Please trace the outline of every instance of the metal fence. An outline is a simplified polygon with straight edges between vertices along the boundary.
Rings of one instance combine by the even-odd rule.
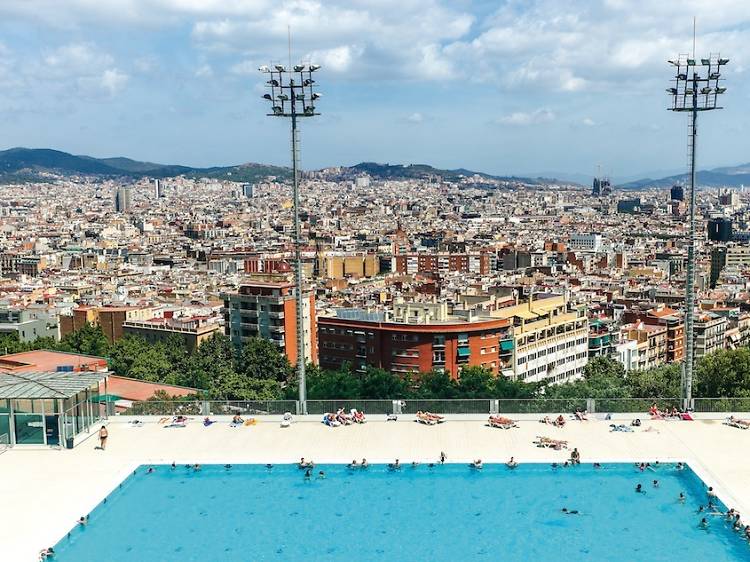
[[[321,400],[307,400],[307,414],[318,415],[343,409],[348,412],[353,408],[372,415],[399,414],[415,414],[418,410],[442,414],[538,414],[571,413],[578,409],[592,413],[646,413],[654,402],[660,410],[679,408],[684,404],[680,398],[646,398],[551,399],[545,398],[523,399],[507,399],[361,400],[357,399]],[[177,401],[147,401],[133,402],[131,406],[117,413],[124,415],[138,416],[147,415],[171,416],[176,415],[281,415],[285,413],[300,414],[303,410],[299,401],[289,400],[245,401],[203,401],[197,400]],[[750,398],[695,398],[691,408],[696,412],[709,413],[750,412]]]
[[[696,398],[693,400],[695,412],[750,412],[750,398]]]

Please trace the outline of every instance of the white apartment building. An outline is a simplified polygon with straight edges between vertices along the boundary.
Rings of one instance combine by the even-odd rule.
[[[565,297],[560,295],[536,295],[530,301],[496,311],[492,315],[511,319],[513,323],[512,330],[514,349],[512,378],[528,382],[566,382],[581,377],[588,360],[588,320],[583,307],[577,308],[570,307]]]
[[[569,241],[569,245],[571,249],[576,249],[597,252],[601,250],[603,243],[603,238],[601,234],[587,233],[571,233]]]

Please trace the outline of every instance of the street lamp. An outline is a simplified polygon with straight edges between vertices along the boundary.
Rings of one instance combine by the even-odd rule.
[[[666,89],[672,100],[672,104],[669,110],[679,112],[689,112],[688,145],[688,155],[690,170],[689,231],[687,267],[685,290],[685,328],[686,348],[681,377],[682,396],[686,410],[691,404],[694,361],[694,343],[693,338],[695,295],[695,246],[696,240],[695,217],[695,205],[696,201],[695,186],[696,181],[697,119],[698,112],[722,109],[718,104],[718,96],[726,92],[726,88],[718,85],[723,79],[721,75],[722,67],[728,63],[730,59],[722,58],[717,54],[712,54],[707,58],[696,59],[693,52],[693,56],[681,55],[675,60],[668,61],[676,70],[672,86]]]
[[[293,187],[294,238],[295,252],[296,308],[297,368],[299,386],[300,414],[307,414],[306,397],[305,352],[303,290],[303,276],[301,258],[301,235],[299,205],[298,141],[297,119],[301,117],[310,117],[318,115],[314,103],[321,95],[313,91],[313,73],[321,67],[313,64],[298,64],[288,69],[279,63],[271,66],[260,66],[259,71],[268,77],[266,85],[271,91],[262,97],[271,102],[271,112],[269,116],[291,118],[291,132]]]

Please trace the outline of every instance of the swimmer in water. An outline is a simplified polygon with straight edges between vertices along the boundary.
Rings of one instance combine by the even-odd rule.
[[[170,466],[171,470],[175,470],[176,466],[176,465],[175,461],[173,461]]]
[[[154,472],[155,471],[154,467],[149,467],[147,470],[147,474],[150,474]]]
[[[317,478],[320,479],[325,479],[325,475],[324,471],[319,471]]]
[[[304,476],[305,480],[310,480],[312,474],[311,469],[306,469]]]
[[[683,492],[680,492],[678,499],[678,502],[684,504],[686,500],[686,498]]]
[[[77,523],[81,526],[85,526],[88,522],[88,516],[81,516],[78,521]]]
[[[225,463],[224,467],[227,471],[228,470],[232,468],[232,465],[230,464],[226,464]]]
[[[699,524],[699,527],[702,529],[707,529],[708,527],[708,522],[706,518],[704,518],[706,517],[702,518]]]
[[[642,488],[642,484],[638,483],[635,489],[636,494],[637,493],[645,493],[645,492]]]
[[[477,459],[473,461],[470,466],[475,469],[482,469],[483,467],[482,461],[481,459]]]
[[[397,470],[401,468],[400,462],[399,459],[395,459],[395,461],[394,463],[390,463],[388,464],[388,468],[392,470]]]
[[[565,507],[564,506],[561,510],[561,512],[567,515],[578,515],[580,511],[576,510],[569,510]]]

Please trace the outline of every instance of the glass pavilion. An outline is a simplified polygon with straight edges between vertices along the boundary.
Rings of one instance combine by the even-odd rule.
[[[55,372],[34,372],[18,374],[0,374],[0,446],[31,445],[63,446],[72,447],[77,436],[92,431],[96,423],[107,417],[106,403],[100,403],[99,396],[102,384],[106,395],[107,372],[81,372],[59,371]]]

